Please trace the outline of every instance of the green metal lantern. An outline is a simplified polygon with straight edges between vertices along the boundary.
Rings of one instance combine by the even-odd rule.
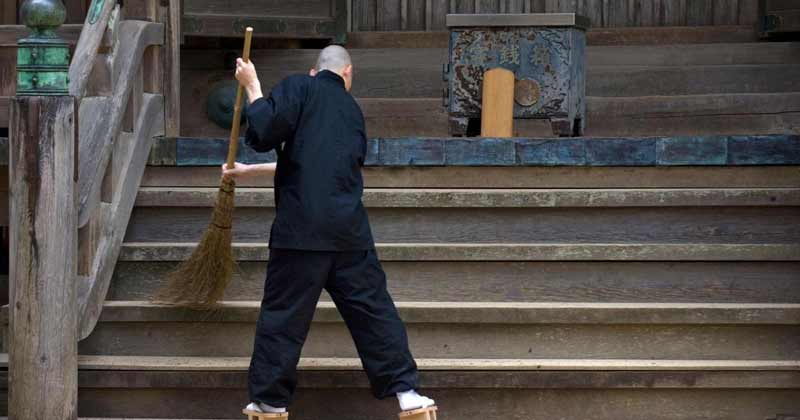
[[[20,11],[22,21],[31,31],[31,35],[18,41],[17,70],[17,82],[16,95],[21,96],[31,96],[68,95],[68,75],[70,58],[69,45],[56,34],[55,30],[64,23],[66,16],[66,9],[60,0],[26,0],[23,4]]]

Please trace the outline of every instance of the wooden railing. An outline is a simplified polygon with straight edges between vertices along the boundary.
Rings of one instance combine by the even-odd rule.
[[[154,137],[166,135],[166,121],[170,119],[165,108],[165,97],[171,97],[170,104],[176,103],[177,61],[173,49],[178,48],[176,36],[169,43],[167,35],[177,33],[176,28],[169,28],[169,9],[152,0],[126,1],[123,9],[113,0],[96,0],[87,15],[70,68],[70,94],[80,101],[78,117],[79,137],[77,202],[78,206],[78,273],[77,290],[78,314],[78,340],[88,337],[97,322],[111,279]],[[112,46],[105,50],[100,48],[100,42],[107,35]],[[177,130],[173,120],[171,130]]]

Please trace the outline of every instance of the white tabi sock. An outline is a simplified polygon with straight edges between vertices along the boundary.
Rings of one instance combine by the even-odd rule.
[[[287,408],[278,408],[262,403],[256,403],[254,402],[249,404],[246,408],[247,410],[259,413],[285,413]]]
[[[401,411],[407,411],[429,407],[434,405],[435,401],[429,398],[420,395],[414,390],[403,392],[397,392],[397,396]]]

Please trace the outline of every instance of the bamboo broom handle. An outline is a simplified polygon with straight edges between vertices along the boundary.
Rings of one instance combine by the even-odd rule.
[[[226,165],[228,169],[234,168],[238,147],[239,132],[241,123],[241,115],[243,95],[243,87],[240,82],[238,85],[230,136],[228,153]],[[247,26],[245,34],[245,39],[243,53],[242,57],[245,62],[248,62],[250,53],[253,28]]]

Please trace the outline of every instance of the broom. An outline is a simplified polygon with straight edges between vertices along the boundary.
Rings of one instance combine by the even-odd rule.
[[[225,290],[231,279],[236,263],[232,250],[232,220],[234,205],[235,181],[231,178],[223,178],[217,196],[211,221],[198,245],[189,258],[181,263],[176,269],[167,276],[166,284],[159,289],[152,300],[156,303],[188,307],[194,309],[211,309],[223,296]],[[243,92],[243,85],[238,85],[226,165],[228,169],[233,169],[237,154]],[[249,61],[250,48],[253,29],[248,26],[245,33],[244,49],[242,57],[245,62]]]

